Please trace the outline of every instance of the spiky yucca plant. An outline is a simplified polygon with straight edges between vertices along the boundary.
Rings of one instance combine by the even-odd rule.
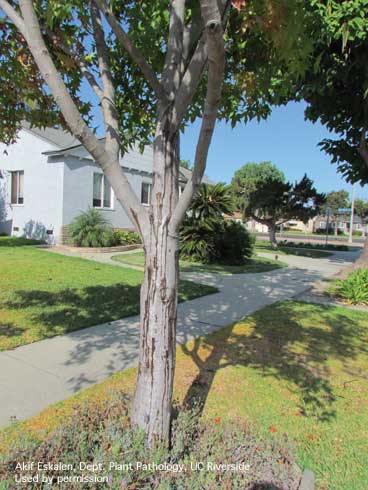
[[[223,214],[232,214],[235,208],[234,207],[233,199],[228,187],[229,186],[219,183],[218,184],[212,185],[202,184],[193,198],[189,211],[194,217],[200,220],[222,218]]]

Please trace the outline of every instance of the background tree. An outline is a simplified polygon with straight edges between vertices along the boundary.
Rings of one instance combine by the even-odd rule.
[[[180,162],[180,166],[183,168],[190,170],[191,168],[191,162],[188,160],[181,159]]]
[[[336,236],[338,233],[338,223],[339,217],[345,214],[338,210],[344,208],[348,208],[350,204],[349,197],[349,193],[344,190],[332,191],[326,194],[326,203],[322,206],[322,210],[325,214],[328,207],[331,211],[331,222],[334,227],[334,232]]]
[[[318,213],[325,200],[325,196],[317,192],[311,180],[305,175],[300,181],[294,184],[278,180],[268,179],[262,182],[258,183],[256,190],[250,193],[248,201],[244,211],[245,215],[268,227],[271,245],[275,249],[277,249],[276,228],[291,219],[297,219],[306,222]]]
[[[362,221],[362,236],[365,236],[365,230],[364,228],[368,221],[368,201],[366,200],[360,199],[356,199],[354,205],[354,214],[359,217]]]
[[[234,196],[234,201],[238,210],[243,213],[248,205],[250,196],[258,187],[261,183],[272,181],[285,182],[286,178],[282,171],[277,168],[278,167],[270,162],[263,162],[257,163],[249,162],[236,171],[231,182],[231,189]]]

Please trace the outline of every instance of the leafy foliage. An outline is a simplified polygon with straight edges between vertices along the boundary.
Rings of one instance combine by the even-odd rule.
[[[225,184],[217,183],[219,184],[212,185],[202,184],[193,198],[190,206],[188,210],[191,215],[195,218],[201,220],[222,218],[222,214],[231,214],[234,210],[233,200],[229,189]]]
[[[300,181],[293,184],[286,182],[283,174],[273,165],[269,162],[263,162],[259,164],[247,164],[235,174],[231,185],[237,197],[239,208],[243,210],[244,215],[254,219],[273,228],[291,219],[299,219],[305,221],[317,214],[325,200],[325,196],[317,192],[311,180],[305,175]]]
[[[337,281],[336,287],[333,289],[333,293],[345,301],[352,304],[363,304],[368,305],[368,269],[364,268],[365,269],[359,269],[351,273],[346,279]]]
[[[266,118],[271,112],[272,104],[286,102],[293,96],[296,82],[307,67],[315,40],[309,33],[310,14],[305,8],[304,0],[250,0],[232,2],[235,7],[229,10],[229,21],[226,36],[227,68],[219,117],[230,121],[234,125],[255,118]],[[95,114],[100,110],[99,103],[90,90],[86,90],[82,71],[76,60],[81,60],[91,73],[98,74],[98,63],[95,46],[91,36],[92,26],[90,10],[82,0],[63,2],[51,0],[36,0],[34,4],[43,30],[43,34],[54,61],[85,120],[93,127]],[[61,124],[65,128],[65,122],[39,75],[25,43],[10,21],[0,18],[0,39],[2,47],[0,58],[0,141],[13,141],[23,119],[39,127]],[[116,92],[115,107],[119,115],[121,141],[124,148],[129,147],[137,139],[142,145],[152,139],[156,115],[156,98],[141,73],[111,32],[107,41],[112,74]],[[116,0],[110,5],[117,19],[126,29],[130,37],[158,76],[162,73],[169,29],[169,13],[170,1],[162,0],[136,2]],[[206,80],[205,75],[193,99],[183,125],[201,116]],[[187,6],[187,22],[197,23],[200,15],[198,2],[190,1]],[[17,2],[10,1],[16,8]]]
[[[349,193],[343,189],[338,191],[333,191],[329,192],[326,196],[326,200],[322,208],[323,211],[330,207],[332,215],[339,214],[339,208],[349,208]]]
[[[235,198],[237,208],[243,212],[248,204],[251,193],[255,192],[259,184],[266,181],[272,181],[285,182],[286,179],[284,174],[275,165],[270,162],[263,162],[257,163],[249,162],[236,171],[231,182],[231,189]]]
[[[215,247],[214,238],[214,234],[219,231],[221,224],[217,222],[215,223],[207,221],[200,221],[192,217],[187,217],[183,223],[180,232],[180,256],[184,259],[188,259],[206,264],[216,261],[218,255]]]
[[[209,185],[202,184],[193,199],[186,218],[182,225],[180,233],[180,254],[182,258],[200,262],[205,264],[213,263],[237,265],[244,263],[244,260],[252,255],[253,247],[253,240],[245,228],[241,224],[226,222],[223,215],[232,213],[234,209],[233,199],[229,187],[223,184]]]
[[[362,219],[363,223],[367,222],[368,220],[368,201],[361,199],[356,199],[355,201],[354,208],[355,214]]]
[[[223,264],[236,265],[240,265],[252,256],[255,242],[255,236],[250,234],[241,223],[232,221],[226,221],[220,233],[215,236],[215,246],[219,254],[218,263]]]
[[[82,213],[74,219],[74,221],[70,224],[68,229],[70,238],[76,246],[85,247],[100,247],[113,245],[114,241],[114,236],[111,228],[108,223],[98,210],[91,208],[87,211]]]
[[[141,239],[138,233],[132,231],[118,230],[114,230],[113,237],[113,238],[114,245],[126,245],[137,244],[141,243]]]
[[[330,155],[338,170],[348,180],[352,182],[368,183],[368,156],[364,159],[361,150],[367,151],[368,107],[367,103],[368,87],[367,70],[368,54],[368,27],[367,0],[340,1],[332,0],[328,2],[314,0],[309,4],[314,20],[314,27],[311,32],[317,38],[313,56],[315,61],[308,71],[299,93],[307,102],[306,117],[314,122],[319,120],[330,130],[337,134],[338,138],[324,139],[319,145]]]
[[[199,262],[205,264],[241,265],[245,263],[246,259],[251,257],[253,253],[254,243],[254,239],[242,224],[223,220],[198,220],[191,217],[186,219],[182,226],[180,234],[180,255],[182,259]]]

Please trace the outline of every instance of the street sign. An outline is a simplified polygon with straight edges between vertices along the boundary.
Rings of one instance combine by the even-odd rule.
[[[351,208],[340,208],[339,207],[338,212],[343,213],[349,213],[351,212]]]

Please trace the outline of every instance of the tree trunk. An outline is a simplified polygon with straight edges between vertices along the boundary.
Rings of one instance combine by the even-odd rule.
[[[276,236],[276,227],[273,225],[268,225],[270,242],[271,243],[271,247],[276,250],[278,247]]]
[[[176,344],[177,292],[179,271],[178,264],[178,254],[179,248],[178,235],[174,236],[169,233],[169,225],[174,207],[178,199],[177,177],[179,170],[179,134],[171,136],[163,121],[157,125],[154,147],[153,180],[150,221],[150,230],[144,230],[145,267],[144,280],[141,290],[141,324],[139,366],[132,413],[132,424],[146,432],[150,444],[169,443]]]
[[[365,240],[364,246],[362,250],[361,254],[359,258],[354,264],[354,268],[368,268],[368,235]]]

